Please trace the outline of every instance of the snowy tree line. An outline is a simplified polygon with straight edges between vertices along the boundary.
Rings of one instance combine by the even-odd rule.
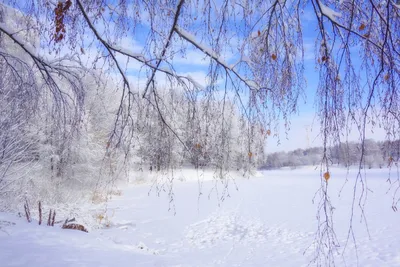
[[[265,169],[272,169],[286,167],[290,167],[295,168],[299,166],[305,166],[310,165],[315,166],[321,163],[323,152],[323,147],[312,147],[314,148],[302,149],[298,149],[287,152],[277,152],[268,154],[265,161],[260,168]],[[361,164],[366,168],[380,168],[389,167],[400,160],[400,140],[390,141],[377,141],[370,139],[365,139],[364,162]],[[328,154],[330,165],[335,166],[349,167],[352,166],[359,166],[360,162],[361,144],[356,142],[344,142],[329,148]]]
[[[133,115],[129,118],[134,126],[132,131],[122,133],[115,130],[114,120],[118,107],[118,93],[114,91],[112,82],[97,84],[91,77],[81,77],[86,88],[79,118],[74,117],[69,112],[60,126],[58,114],[53,114],[47,96],[39,92],[34,97],[29,94],[25,78],[19,83],[12,79],[6,64],[2,64],[3,74],[0,79],[1,92],[0,97],[1,128],[0,141],[1,146],[0,163],[1,170],[0,193],[8,192],[9,186],[17,182],[35,185],[37,181],[28,177],[16,180],[14,171],[24,172],[28,168],[39,170],[41,179],[47,183],[53,182],[61,186],[66,183],[78,187],[84,184],[92,186],[98,182],[98,175],[106,176],[111,173],[99,173],[105,168],[104,163],[112,173],[118,173],[124,164],[131,170],[142,170],[163,171],[173,168],[186,167],[249,171],[257,168],[264,159],[264,143],[268,133],[261,126],[251,122],[235,108],[234,103],[226,100],[210,99],[198,94],[202,101],[190,102],[184,92],[173,88],[162,90],[162,100],[138,98],[134,105],[130,108]],[[109,150],[109,136],[113,133],[130,142],[121,143],[117,150]]]

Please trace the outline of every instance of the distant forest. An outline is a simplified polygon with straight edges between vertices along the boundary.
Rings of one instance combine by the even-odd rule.
[[[314,148],[302,149],[298,149],[288,152],[279,152],[268,154],[265,162],[261,167],[261,169],[272,169],[286,167],[294,167],[309,165],[317,165],[320,163],[323,152],[323,147],[312,147]],[[363,163],[363,167],[368,168],[381,168],[390,166],[394,163],[398,162],[400,158],[400,140],[392,141],[375,141],[371,139],[367,139],[365,142]],[[332,147],[328,149],[330,164],[347,167],[359,165],[362,152],[362,148],[360,143],[352,142],[346,142]]]

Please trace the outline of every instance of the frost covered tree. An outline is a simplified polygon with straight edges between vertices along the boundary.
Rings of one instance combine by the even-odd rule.
[[[14,123],[19,123],[25,120],[29,128],[24,131],[23,125],[19,126],[17,131],[24,135],[19,141],[24,142],[28,139],[31,144],[30,149],[35,151],[37,157],[39,156],[36,148],[39,143],[49,148],[50,158],[50,167],[54,172],[56,176],[60,176],[64,169],[64,165],[67,160],[69,151],[69,144],[76,131],[81,117],[84,94],[81,82],[82,77],[77,71],[77,65],[69,65],[63,61],[68,61],[68,56],[54,60],[45,59],[45,55],[40,55],[40,41],[39,30],[34,26],[36,22],[34,18],[20,10],[1,4],[0,8],[1,14],[0,23],[2,27],[2,33],[0,37],[0,52],[2,63],[2,77],[3,81],[1,93],[8,105],[2,106],[5,118]],[[33,123],[40,123],[43,127],[35,132]],[[7,135],[12,134],[10,130],[6,131]],[[45,115],[39,119],[38,114]],[[7,106],[12,109],[7,111]],[[42,130],[44,135],[39,134]],[[44,136],[46,139],[39,139]],[[31,136],[31,140],[26,137]]]
[[[370,139],[366,139],[365,142],[365,162],[368,168],[377,167],[383,168],[382,167],[384,163],[384,159],[380,149],[378,145],[374,140]]]
[[[174,120],[163,107],[165,85],[185,90],[188,101],[201,102],[207,99],[218,99],[221,108],[233,103],[249,122],[273,133],[277,131],[278,121],[282,118],[286,127],[290,129],[290,115],[297,111],[299,97],[304,89],[304,18],[311,15],[317,22],[314,47],[315,67],[319,77],[316,93],[321,135],[323,143],[320,200],[318,210],[320,224],[316,258],[331,264],[336,241],[333,230],[333,210],[327,193],[330,161],[328,146],[341,142],[341,133],[354,126],[358,129],[361,153],[359,160],[360,170],[365,161],[366,125],[379,125],[385,129],[389,142],[399,138],[400,123],[399,92],[400,73],[399,66],[400,4],[391,0],[381,2],[370,0],[342,1],[325,0],[295,1],[240,1],[236,0],[204,1],[177,0],[173,1],[105,0],[29,0],[25,1],[3,0],[1,6],[3,20],[0,24],[1,39],[10,42],[21,51],[17,58],[32,67],[35,84],[47,98],[46,107],[55,123],[46,129],[54,156],[54,167],[60,169],[68,159],[70,143],[83,114],[84,87],[81,82],[82,70],[102,69],[103,75],[117,76],[120,80],[120,100],[106,146],[108,150],[121,148],[128,153],[135,137],[134,107],[138,104],[137,98],[142,98],[157,111],[163,126],[158,129],[160,135],[169,138],[157,141],[168,148],[172,136],[185,147],[187,142],[174,126]],[[189,56],[192,49],[202,53],[209,66],[206,87],[192,77],[176,70],[176,58]],[[223,167],[231,147],[225,139],[210,139],[209,146],[220,150],[209,152],[220,157],[216,164]],[[199,105],[206,117],[219,117],[221,123],[218,134],[224,135],[232,121],[224,117],[225,108],[212,112],[209,105]],[[143,86],[137,87],[130,77],[132,64],[138,67],[144,79]],[[18,29],[9,24],[12,16],[3,14],[10,8],[19,12]],[[13,64],[7,64],[16,80],[26,76],[22,68],[12,69]],[[1,49],[3,63],[13,54]],[[26,37],[30,32],[40,37],[37,43]],[[141,43],[139,50],[132,48],[133,39]],[[359,172],[354,185],[366,178]],[[250,145],[245,153],[250,157],[255,153]],[[393,197],[393,208],[398,205],[399,195]],[[194,126],[185,131],[196,134]],[[249,127],[249,137],[257,131]],[[227,54],[234,54],[233,60],[227,60]],[[186,148],[187,153],[195,153],[192,148]],[[367,191],[365,182],[360,190]],[[33,89],[26,93],[34,94]],[[6,135],[1,141],[8,140]]]

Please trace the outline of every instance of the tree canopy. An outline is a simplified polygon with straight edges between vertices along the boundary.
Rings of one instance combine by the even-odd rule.
[[[287,120],[292,113],[297,111],[299,98],[305,86],[304,73],[304,32],[307,26],[306,18],[313,17],[316,21],[315,36],[315,67],[319,74],[317,110],[321,124],[321,132],[326,143],[331,138],[339,138],[338,134],[351,122],[357,125],[362,139],[366,123],[378,124],[385,128],[389,138],[394,139],[398,136],[399,114],[398,102],[399,62],[399,5],[392,1],[379,2],[371,1],[185,1],[50,1],[46,0],[24,1],[7,0],[3,3],[18,10],[25,19],[25,25],[20,27],[20,31],[29,31],[31,35],[40,36],[33,45],[2,22],[0,31],[13,40],[30,58],[38,68],[47,86],[53,87],[59,84],[53,75],[61,76],[75,88],[73,67],[108,69],[111,73],[120,75],[123,83],[122,102],[130,103],[137,97],[146,97],[158,93],[157,84],[165,77],[170,86],[178,86],[188,91],[210,95],[222,90],[230,91],[240,99],[240,106],[250,119],[262,122],[270,129],[279,117]],[[175,70],[177,64],[175,59],[193,47],[203,53],[209,64],[207,87],[203,88],[200,82]],[[138,96],[134,91],[135,84],[129,81],[129,67],[131,62],[139,64],[141,70],[146,76],[145,86]],[[140,51],[132,49],[132,45],[124,45],[125,40],[140,42]],[[126,123],[122,106],[118,118],[122,124]],[[229,62],[225,60],[227,52],[233,54]],[[79,99],[79,91],[76,87],[73,94]],[[58,90],[50,90],[56,94]],[[224,82],[218,83],[221,78]]]

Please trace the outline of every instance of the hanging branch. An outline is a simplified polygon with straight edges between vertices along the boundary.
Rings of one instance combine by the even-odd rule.
[[[147,82],[144,92],[142,96],[143,98],[145,97],[149,87],[151,83],[153,83],[154,78],[157,70],[158,70],[161,63],[164,57],[171,42],[171,39],[173,35],[176,26],[178,22],[179,14],[180,16],[181,9],[184,3],[184,0],[180,0],[177,6],[175,13],[174,20],[172,25],[167,39],[158,61],[155,67],[152,72],[150,77]]]

